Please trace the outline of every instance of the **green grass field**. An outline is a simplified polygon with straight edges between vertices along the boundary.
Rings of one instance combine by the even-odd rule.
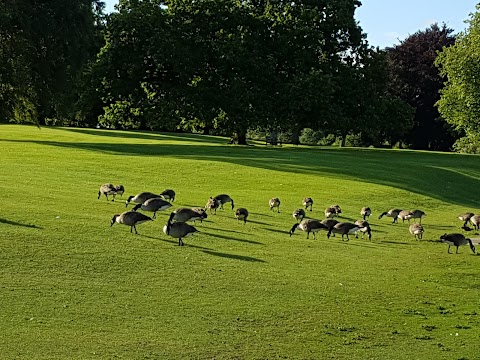
[[[1,125],[0,130],[0,192],[2,199],[0,214],[0,359],[478,359],[480,355],[480,256],[474,255],[466,245],[456,254],[447,254],[447,245],[437,241],[444,232],[461,232],[457,215],[468,210],[479,214],[480,156],[376,149],[240,146],[227,145],[227,139],[205,136],[36,127]],[[228,192],[237,206],[250,210],[250,221],[245,225],[236,221],[232,209],[220,210],[197,227],[200,233],[186,239],[184,248],[161,231],[170,213],[158,213],[156,221],[138,226],[139,235],[131,234],[127,226],[109,224],[113,214],[125,211],[125,197],[144,191],[159,192],[171,187],[178,193],[174,206],[204,206],[209,197]],[[291,215],[306,195],[315,201],[310,217],[322,219],[325,206],[340,204],[344,221],[357,220],[362,206],[371,206],[372,241],[355,239],[343,243],[338,236],[328,240],[324,231],[307,241],[305,232],[297,230],[291,238],[288,233],[295,221]],[[394,207],[426,211],[424,240],[418,242],[409,234],[407,223],[391,224],[391,218],[377,219],[380,213]],[[96,199],[99,186],[105,182],[125,185],[126,193],[114,203]],[[282,202],[279,215],[268,210],[268,200],[276,195]]]

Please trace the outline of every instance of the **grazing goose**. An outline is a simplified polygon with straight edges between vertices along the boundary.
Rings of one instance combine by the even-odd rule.
[[[276,198],[271,198],[269,201],[269,206],[270,210],[274,210],[272,209],[277,208],[277,213],[279,213],[279,209],[280,203],[281,205],[280,199],[275,197]]]
[[[305,217],[305,211],[302,209],[297,209],[293,212],[292,216],[298,221],[296,222],[302,221]]]
[[[211,214],[212,210],[214,210],[215,213],[216,215],[216,211],[219,206],[219,203],[216,201],[211,197],[210,197],[207,202],[205,209],[209,209]]]
[[[327,226],[328,230],[330,231],[335,225],[339,223],[340,222],[334,219],[325,219],[320,222],[326,226]],[[335,236],[335,234],[332,235]]]
[[[410,223],[410,219],[413,217],[413,213],[411,211],[405,210],[399,211],[398,218],[402,220],[402,222],[403,224],[405,220],[408,220]]]
[[[243,208],[239,208],[236,210],[235,217],[237,218],[237,222],[239,220],[243,220],[245,225],[247,221],[247,219],[249,214],[247,209]]]
[[[347,237],[347,241],[349,241],[349,237],[348,237],[349,234],[353,234],[361,228],[357,225],[352,223],[344,222],[340,222],[337,224],[328,232],[327,237],[329,238],[332,233],[342,234],[342,241],[344,241],[344,235],[346,235]]]
[[[393,218],[392,224],[397,222],[399,213],[403,210],[397,209],[391,209],[387,212],[384,212],[380,215],[378,219],[380,219],[384,216]]]
[[[98,198],[99,200],[102,194],[105,195],[105,196],[108,202],[108,195],[113,195],[113,197],[112,201],[114,201],[116,193],[116,189],[114,185],[109,183],[105,184],[102,184],[98,192]]]
[[[475,247],[472,242],[471,239],[465,238],[465,236],[461,234],[457,233],[452,233],[454,234],[445,234],[440,237],[440,241],[448,244],[449,246],[447,252],[450,253],[450,247],[455,245],[456,249],[456,253],[458,254],[458,250],[459,246],[465,245],[469,244],[472,251],[474,253],[476,252]]]
[[[224,194],[222,194],[214,197],[214,200],[217,202],[221,209],[224,209],[223,205],[230,202],[232,210],[234,209],[234,202],[232,198],[228,195]]]
[[[159,196],[160,195],[149,192],[142,192],[134,196],[129,196],[127,200],[126,201],[126,208],[130,202],[133,202],[138,204],[142,204],[147,200],[151,198],[158,198]]]
[[[153,212],[153,217],[151,218],[155,219],[156,217],[156,212],[165,210],[171,207],[172,205],[168,202],[158,197],[154,198],[151,198],[147,200],[142,204],[138,204],[131,210],[135,211],[139,209],[146,211]]]
[[[160,197],[161,197],[165,200],[169,201],[170,202],[174,202],[176,194],[174,190],[170,189],[167,189],[160,193]]]
[[[470,221],[474,227],[477,231],[480,230],[480,215],[473,215],[470,219]]]
[[[417,224],[415,223],[409,226],[409,231],[413,236],[414,234],[415,238],[419,239],[421,240],[423,236],[424,230],[423,226],[421,224]]]
[[[125,189],[123,185],[116,185],[115,188],[116,193],[119,194],[120,194],[121,197],[123,197],[123,193],[125,192]]]
[[[179,242],[178,245],[183,246],[184,244],[182,238],[190,236],[194,233],[199,231],[196,228],[184,222],[178,222],[172,223],[172,218],[174,215],[173,211],[167,223],[168,224],[164,226],[163,230],[165,234],[170,236],[174,238],[178,238]]]
[[[425,212],[417,209],[411,211],[412,217],[411,217],[414,221],[415,223],[415,219],[419,219],[419,223],[421,224],[422,218],[427,215],[426,214]]]
[[[305,207],[305,209],[309,209],[307,208],[310,207],[310,211],[312,211],[313,205],[313,199],[311,197],[307,197],[303,199],[303,204]]]
[[[367,233],[368,239],[371,240],[371,229],[368,222],[365,220],[357,220],[355,223],[355,225],[359,226],[358,232],[359,230],[362,234],[362,240],[364,237],[365,233]],[[358,235],[356,230],[355,235],[355,237],[358,238]]]
[[[115,214],[112,219],[111,222],[111,226],[112,226],[116,223],[126,225],[131,227],[130,231],[131,233],[133,228],[134,229],[136,234],[138,234],[136,227],[136,225],[149,221],[153,221],[151,220],[153,219],[141,213],[133,211],[127,211],[121,214]]]
[[[360,213],[363,218],[363,220],[367,220],[367,219],[372,213],[370,208],[368,207],[364,207],[362,208]]]
[[[177,209],[171,213],[170,217],[170,221],[185,222],[190,221],[194,221],[198,220],[202,221],[208,217],[206,212],[204,209],[194,208],[179,208]]]
[[[331,205],[331,208],[334,208],[338,217],[342,212],[341,207],[338,205]]]
[[[474,217],[474,214],[470,212],[466,212],[466,213],[461,214],[457,217],[462,221],[464,221],[464,226],[466,226],[470,220],[473,215]]]
[[[290,231],[290,236],[292,236],[297,227],[301,230],[307,232],[307,239],[309,239],[309,235],[311,231],[312,232],[315,240],[316,238],[316,232],[320,231],[321,230],[328,230],[328,228],[318,220],[310,219],[305,219],[299,224],[297,223],[293,225]]]
[[[338,216],[337,211],[334,207],[327,207],[324,212],[326,218],[332,218]]]

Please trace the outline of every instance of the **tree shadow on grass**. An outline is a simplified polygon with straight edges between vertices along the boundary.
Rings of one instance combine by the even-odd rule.
[[[210,255],[217,256],[230,259],[245,261],[250,262],[254,262],[267,263],[264,260],[252,257],[239,255],[223,253],[214,251],[205,250],[201,251],[203,252]]]
[[[0,223],[10,225],[23,227],[39,229],[43,229],[43,228],[33,224],[27,224],[21,223],[14,221],[9,220],[2,218],[0,218]]]
[[[480,203],[471,195],[480,185],[480,162],[476,156],[464,156],[456,154],[382,150],[378,149],[340,148],[310,148],[305,147],[293,148],[288,147],[275,149],[260,147],[242,147],[223,145],[170,144],[162,142],[150,144],[130,143],[67,142],[34,140],[0,140],[3,141],[24,143],[28,142],[43,145],[133,156],[162,156],[183,159],[215,161],[271,170],[304,174],[320,175],[335,178],[371,183],[398,188],[411,192],[429,196],[447,202],[473,208],[480,208]],[[170,134],[171,139],[181,141],[183,134]],[[202,137],[190,134],[189,137],[196,139]],[[211,139],[198,140],[207,144]],[[94,129],[91,135],[99,135]],[[398,202],[398,198],[391,201]]]

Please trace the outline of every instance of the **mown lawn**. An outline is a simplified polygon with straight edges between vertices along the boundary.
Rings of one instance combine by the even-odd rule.
[[[447,245],[437,241],[442,233],[461,231],[457,215],[468,210],[480,214],[480,156],[391,150],[253,146],[243,147],[227,145],[227,139],[208,136],[33,127],[2,125],[0,129],[0,194],[2,198],[0,217],[0,359],[476,359],[480,357],[480,258],[463,246],[458,255],[447,253]],[[204,206],[209,196],[228,192],[238,207],[246,207],[251,213],[247,225],[237,222],[228,206],[196,226],[201,232],[186,239],[184,248],[161,231],[170,213],[158,213],[156,221],[138,226],[139,235],[131,234],[125,225],[108,226],[113,215],[125,211],[125,197],[144,191],[160,192],[171,187],[178,193],[174,206]],[[340,204],[344,221],[357,220],[362,206],[371,206],[372,241],[351,238],[350,242],[342,242],[338,236],[327,241],[324,231],[314,240],[299,230],[290,238],[288,232],[295,221],[291,215],[306,195],[315,201],[310,217],[322,219],[325,206]],[[377,219],[380,213],[394,207],[423,210],[428,214],[423,222],[426,230],[423,241],[416,241],[408,232],[408,224],[391,224],[391,218]],[[105,182],[125,185],[126,193],[114,203],[96,199],[99,186]],[[279,214],[268,211],[268,200],[276,195],[282,202]]]

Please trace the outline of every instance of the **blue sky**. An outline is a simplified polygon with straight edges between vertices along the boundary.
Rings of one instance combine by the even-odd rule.
[[[463,31],[467,25],[463,22],[469,18],[469,14],[475,11],[475,7],[480,1],[480,0],[361,0],[363,5],[357,10],[356,17],[367,36],[370,45],[382,47],[392,46],[399,43],[399,39],[403,40],[409,35],[421,30],[425,29],[435,22],[441,23],[445,22],[447,26],[455,30],[455,32]],[[105,0],[106,4],[106,11],[111,12],[118,0]]]

